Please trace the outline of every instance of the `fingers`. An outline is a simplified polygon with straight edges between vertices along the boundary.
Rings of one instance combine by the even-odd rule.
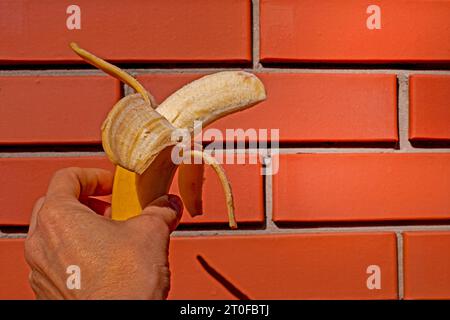
[[[144,230],[147,232],[152,227],[159,230],[164,230],[160,227],[167,227],[168,232],[172,232],[177,226],[182,215],[183,209],[183,204],[180,198],[174,195],[164,195],[154,201],[145,208],[140,215],[131,218],[127,220],[128,224]]]
[[[113,178],[113,174],[107,170],[91,168],[87,169],[73,167],[71,168],[63,169],[56,172],[50,182],[47,193],[47,196],[59,196],[77,198],[95,195],[106,195],[112,193]]]
[[[43,274],[36,270],[32,270],[29,274],[29,283],[36,296],[36,299],[40,300],[43,299],[63,299],[62,295],[57,289]]]
[[[112,216],[112,211],[111,206],[107,208],[106,209],[103,214],[105,216],[103,217],[110,218],[111,220]]]
[[[155,300],[163,300],[167,299],[168,294],[170,290],[170,278],[171,274],[170,270],[167,265],[163,265],[153,264],[153,271],[155,275],[152,279],[155,283],[154,285],[156,289],[153,295],[150,299]]]
[[[106,213],[111,211],[111,201],[108,199],[101,198],[87,197],[84,201],[80,199],[80,202],[84,203],[86,205],[92,210],[97,213],[97,214],[106,216]],[[109,212],[109,216],[110,218],[110,214]]]
[[[170,234],[177,226],[182,214],[183,206],[181,200],[178,196],[170,195],[164,195],[154,201],[143,210],[141,214],[126,220],[126,226],[132,229],[130,235],[137,238],[140,243],[144,242],[148,255],[152,257],[152,264],[161,265],[168,265],[168,254]],[[163,283],[153,283],[154,286],[159,287]],[[159,276],[156,276],[152,279],[159,279]]]
[[[169,228],[170,232],[175,230],[181,218],[183,210],[183,204],[181,200],[178,196],[169,194],[170,195],[165,195],[155,200],[142,211],[142,214],[147,214],[156,217],[160,218]]]

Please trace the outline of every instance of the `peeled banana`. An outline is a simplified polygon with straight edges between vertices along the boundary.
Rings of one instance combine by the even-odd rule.
[[[199,147],[181,151],[174,147],[180,142],[176,137],[179,129],[185,129],[192,139],[195,121],[200,121],[205,126],[229,114],[251,107],[266,98],[264,85],[255,75],[241,71],[224,71],[205,76],[186,85],[174,93],[158,106],[149,92],[133,77],[124,71],[81,48],[74,42],[69,45],[84,60],[132,87],[137,93],[126,96],[115,104],[102,125],[102,145],[109,159],[116,165],[111,206],[113,220],[124,220],[139,214],[146,205],[169,191],[175,172],[179,166],[178,178],[179,190],[185,206],[192,216],[202,214],[203,162],[212,166],[221,181],[227,201],[229,224],[232,229],[237,227],[234,214],[234,207],[231,187],[223,169],[214,158]],[[182,158],[192,160],[201,158],[201,163],[189,161],[180,164],[173,162],[173,155],[178,152]]]

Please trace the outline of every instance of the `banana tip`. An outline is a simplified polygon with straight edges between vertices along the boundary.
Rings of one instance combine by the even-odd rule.
[[[77,51],[75,50],[79,49],[79,47],[77,43],[75,42],[70,42],[69,45],[72,50]]]

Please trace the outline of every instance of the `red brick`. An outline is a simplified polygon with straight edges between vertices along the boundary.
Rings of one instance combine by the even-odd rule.
[[[0,3],[0,39],[0,62],[78,62],[82,60],[67,47],[70,42],[75,41],[82,47],[114,62],[204,62],[213,61],[246,62],[251,61],[251,5],[249,0],[220,1],[202,0],[186,0],[173,2],[164,0],[119,2],[104,0],[95,1],[83,0],[75,1],[81,9],[81,30],[67,30],[66,20],[70,15],[66,11],[71,2],[32,2],[24,0],[4,2]]]
[[[102,76],[2,76],[0,80],[0,144],[88,144],[101,143],[100,128],[109,111],[120,98],[120,86],[118,81],[110,77]]]
[[[0,225],[14,225],[23,226],[28,225],[31,212],[34,204],[37,199],[45,194],[50,178],[58,169],[72,166],[104,168],[113,171],[113,166],[106,157],[96,156],[94,157],[4,158],[0,158],[0,202],[2,206],[0,212]],[[232,184],[235,202],[236,218],[238,223],[262,223],[264,219],[263,184],[260,162],[251,165],[247,159],[245,164],[234,164],[223,165]],[[206,166],[203,197],[204,203],[204,215],[191,218],[185,210],[182,220],[182,224],[227,224],[228,218],[224,195],[219,181],[211,168]],[[91,199],[89,205],[98,212],[104,211],[105,205],[104,201],[111,201],[106,197],[100,197],[101,201]],[[177,180],[176,176],[171,191],[178,195]]]
[[[197,259],[197,255],[201,255],[209,265],[251,299],[397,299],[396,248],[396,239],[394,233],[359,234],[346,234],[275,235],[267,236],[180,237],[172,238],[170,252],[170,263],[172,274],[172,282],[169,299],[231,299],[236,298],[205,270]],[[0,299],[25,298],[34,298],[28,283],[28,269],[23,257],[23,239],[19,240],[0,240],[0,269],[5,272],[0,273]],[[379,265],[381,272],[381,289],[368,290],[366,282],[369,276],[366,270],[371,265]]]
[[[0,225],[28,225],[31,212],[34,204],[37,199],[45,194],[51,177],[59,169],[72,166],[102,168],[113,170],[113,165],[104,157],[97,156],[93,157],[69,157],[39,158],[0,158],[0,175],[1,179],[0,190],[0,201],[1,205],[0,214]]]
[[[260,49],[262,62],[305,62],[352,63],[356,62],[373,63],[446,62],[450,61],[450,21],[449,17],[450,1],[431,1],[421,0],[399,1],[380,0],[373,3],[361,0],[353,1],[343,1],[337,0],[321,1],[305,0],[301,1],[289,0],[261,0],[261,44]],[[365,13],[370,5],[378,5],[381,10],[381,29],[370,30],[366,24],[373,11]]]
[[[258,75],[265,85],[268,95],[267,100],[247,110],[229,116],[214,123],[209,127],[221,129],[224,138],[226,129],[240,128],[247,129],[280,129],[280,141],[293,142],[394,142],[398,140],[397,127],[397,84],[395,75],[357,74],[287,74],[264,73]],[[141,75],[137,77],[155,97],[160,103],[171,94],[184,85],[202,76],[202,74],[186,74],[155,74]]]
[[[236,298],[224,286],[209,274],[196,258],[199,254],[216,271],[251,299],[397,299],[396,240],[395,234],[389,233],[367,234],[356,233],[352,234],[323,234],[244,236],[200,237],[185,238],[181,237],[171,238],[170,263],[172,270],[172,283],[169,299],[231,299]],[[365,270],[372,265],[380,266],[381,273],[381,289],[368,290],[367,283],[368,275]]]
[[[409,82],[410,90],[409,94],[410,98],[410,131],[409,136],[412,141],[428,140],[433,141],[450,141],[450,76],[442,75],[411,75]]]
[[[259,163],[252,164],[247,157],[244,164],[224,164],[222,165],[231,184],[232,188],[235,206],[235,215],[238,223],[263,223],[265,215],[264,212],[264,197],[262,167],[259,160],[255,159]],[[203,223],[210,224],[228,224],[228,215],[225,197],[221,184],[213,169],[209,166],[205,166],[203,193],[203,206],[204,214],[193,218],[188,213],[186,208],[180,223],[186,225],[190,225]],[[178,189],[178,179],[176,174],[170,193],[179,194]],[[236,162],[238,158],[234,158]]]
[[[28,282],[28,277],[30,270],[25,261],[24,254],[23,239],[0,239],[0,300],[11,299],[34,299],[34,295]]]
[[[406,232],[404,235],[404,295],[405,299],[450,299],[450,232]]]
[[[277,222],[370,221],[437,220],[450,219],[450,153],[404,153],[368,154],[318,154],[280,155],[279,164],[279,171],[273,178],[273,219]]]

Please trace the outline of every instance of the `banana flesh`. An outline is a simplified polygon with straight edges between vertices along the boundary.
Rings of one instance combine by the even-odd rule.
[[[265,91],[261,81],[255,75],[242,71],[224,71],[205,76],[186,85],[171,95],[155,109],[162,115],[174,126],[180,128],[186,128],[193,130],[194,121],[201,121],[204,128],[214,121],[232,113],[248,108],[265,99]]]
[[[205,76],[186,85],[174,93],[158,106],[149,92],[133,77],[119,68],[82,49],[76,43],[70,43],[71,48],[86,61],[132,87],[137,93],[126,96],[116,103],[102,125],[102,145],[108,157],[116,166],[112,198],[112,219],[125,220],[140,213],[147,204],[168,192],[178,166],[172,159],[173,147],[179,142],[173,138],[177,129],[187,129],[191,136],[194,130],[194,121],[200,121],[205,126],[229,114],[251,107],[266,98],[264,85],[255,75],[241,71],[224,71]],[[186,159],[202,158],[202,164],[181,164],[178,174],[180,194],[189,213],[193,216],[203,213],[202,205],[203,163],[210,165],[219,177],[226,197],[230,228],[236,228],[233,199],[231,187],[223,169],[214,158],[199,149],[183,151],[182,157]]]

